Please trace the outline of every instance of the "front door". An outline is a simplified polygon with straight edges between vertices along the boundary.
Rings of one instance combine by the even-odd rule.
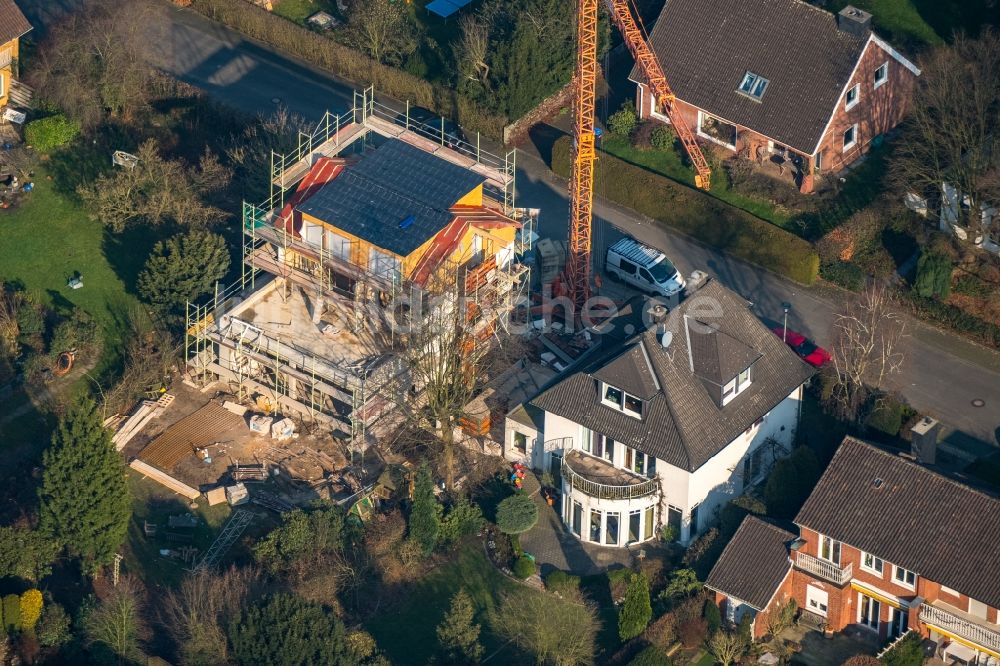
[[[888,639],[893,639],[905,633],[908,628],[908,614],[907,609],[903,609],[891,608],[890,619],[888,630]]]
[[[828,592],[812,585],[806,587],[806,610],[823,617],[827,617],[828,611]]]

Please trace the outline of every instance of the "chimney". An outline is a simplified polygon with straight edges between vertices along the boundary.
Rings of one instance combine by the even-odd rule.
[[[647,311],[649,321],[653,324],[661,324],[667,319],[668,310],[666,306],[658,302],[652,301]]]
[[[871,23],[872,15],[867,12],[850,5],[848,5],[837,14],[837,22],[838,30],[862,39],[866,38],[871,28]]]
[[[919,462],[931,465],[935,464],[936,456],[937,439],[940,426],[939,422],[932,418],[925,416],[911,428],[911,453]]]
[[[709,279],[709,275],[705,272],[700,270],[694,270],[687,279],[686,288],[686,294],[689,295],[695,292],[707,283]]]

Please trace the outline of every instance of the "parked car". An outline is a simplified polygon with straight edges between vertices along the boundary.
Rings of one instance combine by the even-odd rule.
[[[804,361],[817,368],[821,368],[832,359],[828,351],[814,343],[803,335],[790,329],[784,332],[782,327],[777,327],[771,330],[780,338],[784,338],[786,344],[796,352]]]
[[[409,129],[422,136],[436,142],[440,143],[442,139],[442,117],[427,109],[420,107],[410,107],[408,121]],[[451,119],[443,118],[444,145],[452,149],[458,149],[460,145],[468,145],[468,140],[462,129]],[[396,120],[402,124],[407,122],[407,117],[405,113],[399,116]]]
[[[679,295],[686,285],[684,279],[663,252],[643,244],[631,238],[626,237],[619,240],[607,250],[605,270],[610,278],[624,282],[652,295],[670,298]]]

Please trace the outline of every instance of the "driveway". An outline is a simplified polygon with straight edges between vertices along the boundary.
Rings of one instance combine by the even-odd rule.
[[[281,106],[308,119],[318,119],[326,109],[337,112],[349,109],[355,87],[309,65],[250,40],[190,10],[182,10],[163,2],[157,8],[157,16],[149,22],[148,56],[154,65],[208,92],[229,105],[253,113],[268,113]],[[755,312],[772,325],[781,318],[781,302],[792,303],[789,326],[812,337],[823,345],[830,345],[832,317],[844,295],[829,288],[805,288],[757,266],[747,264],[676,233],[625,208],[598,198],[594,208],[594,257],[597,262],[609,244],[625,233],[664,250],[684,274],[701,268],[753,302]],[[1000,441],[1000,354],[914,321],[905,345],[909,358],[903,373],[890,379],[887,387],[902,392],[919,411],[932,415],[959,432],[997,447]],[[543,159],[548,139],[519,151],[516,194],[519,205],[541,208],[541,235],[565,239],[568,226],[567,182],[553,175]],[[42,29],[57,8],[73,8],[75,0],[21,0],[22,9]],[[974,407],[974,400],[983,400],[984,406]],[[594,190],[600,195],[601,183],[597,182]]]

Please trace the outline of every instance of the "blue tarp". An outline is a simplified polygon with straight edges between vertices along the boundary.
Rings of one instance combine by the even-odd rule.
[[[463,6],[449,0],[434,0],[425,6],[427,10],[443,18],[447,18],[459,10]],[[461,2],[461,0],[457,0],[457,2]]]

